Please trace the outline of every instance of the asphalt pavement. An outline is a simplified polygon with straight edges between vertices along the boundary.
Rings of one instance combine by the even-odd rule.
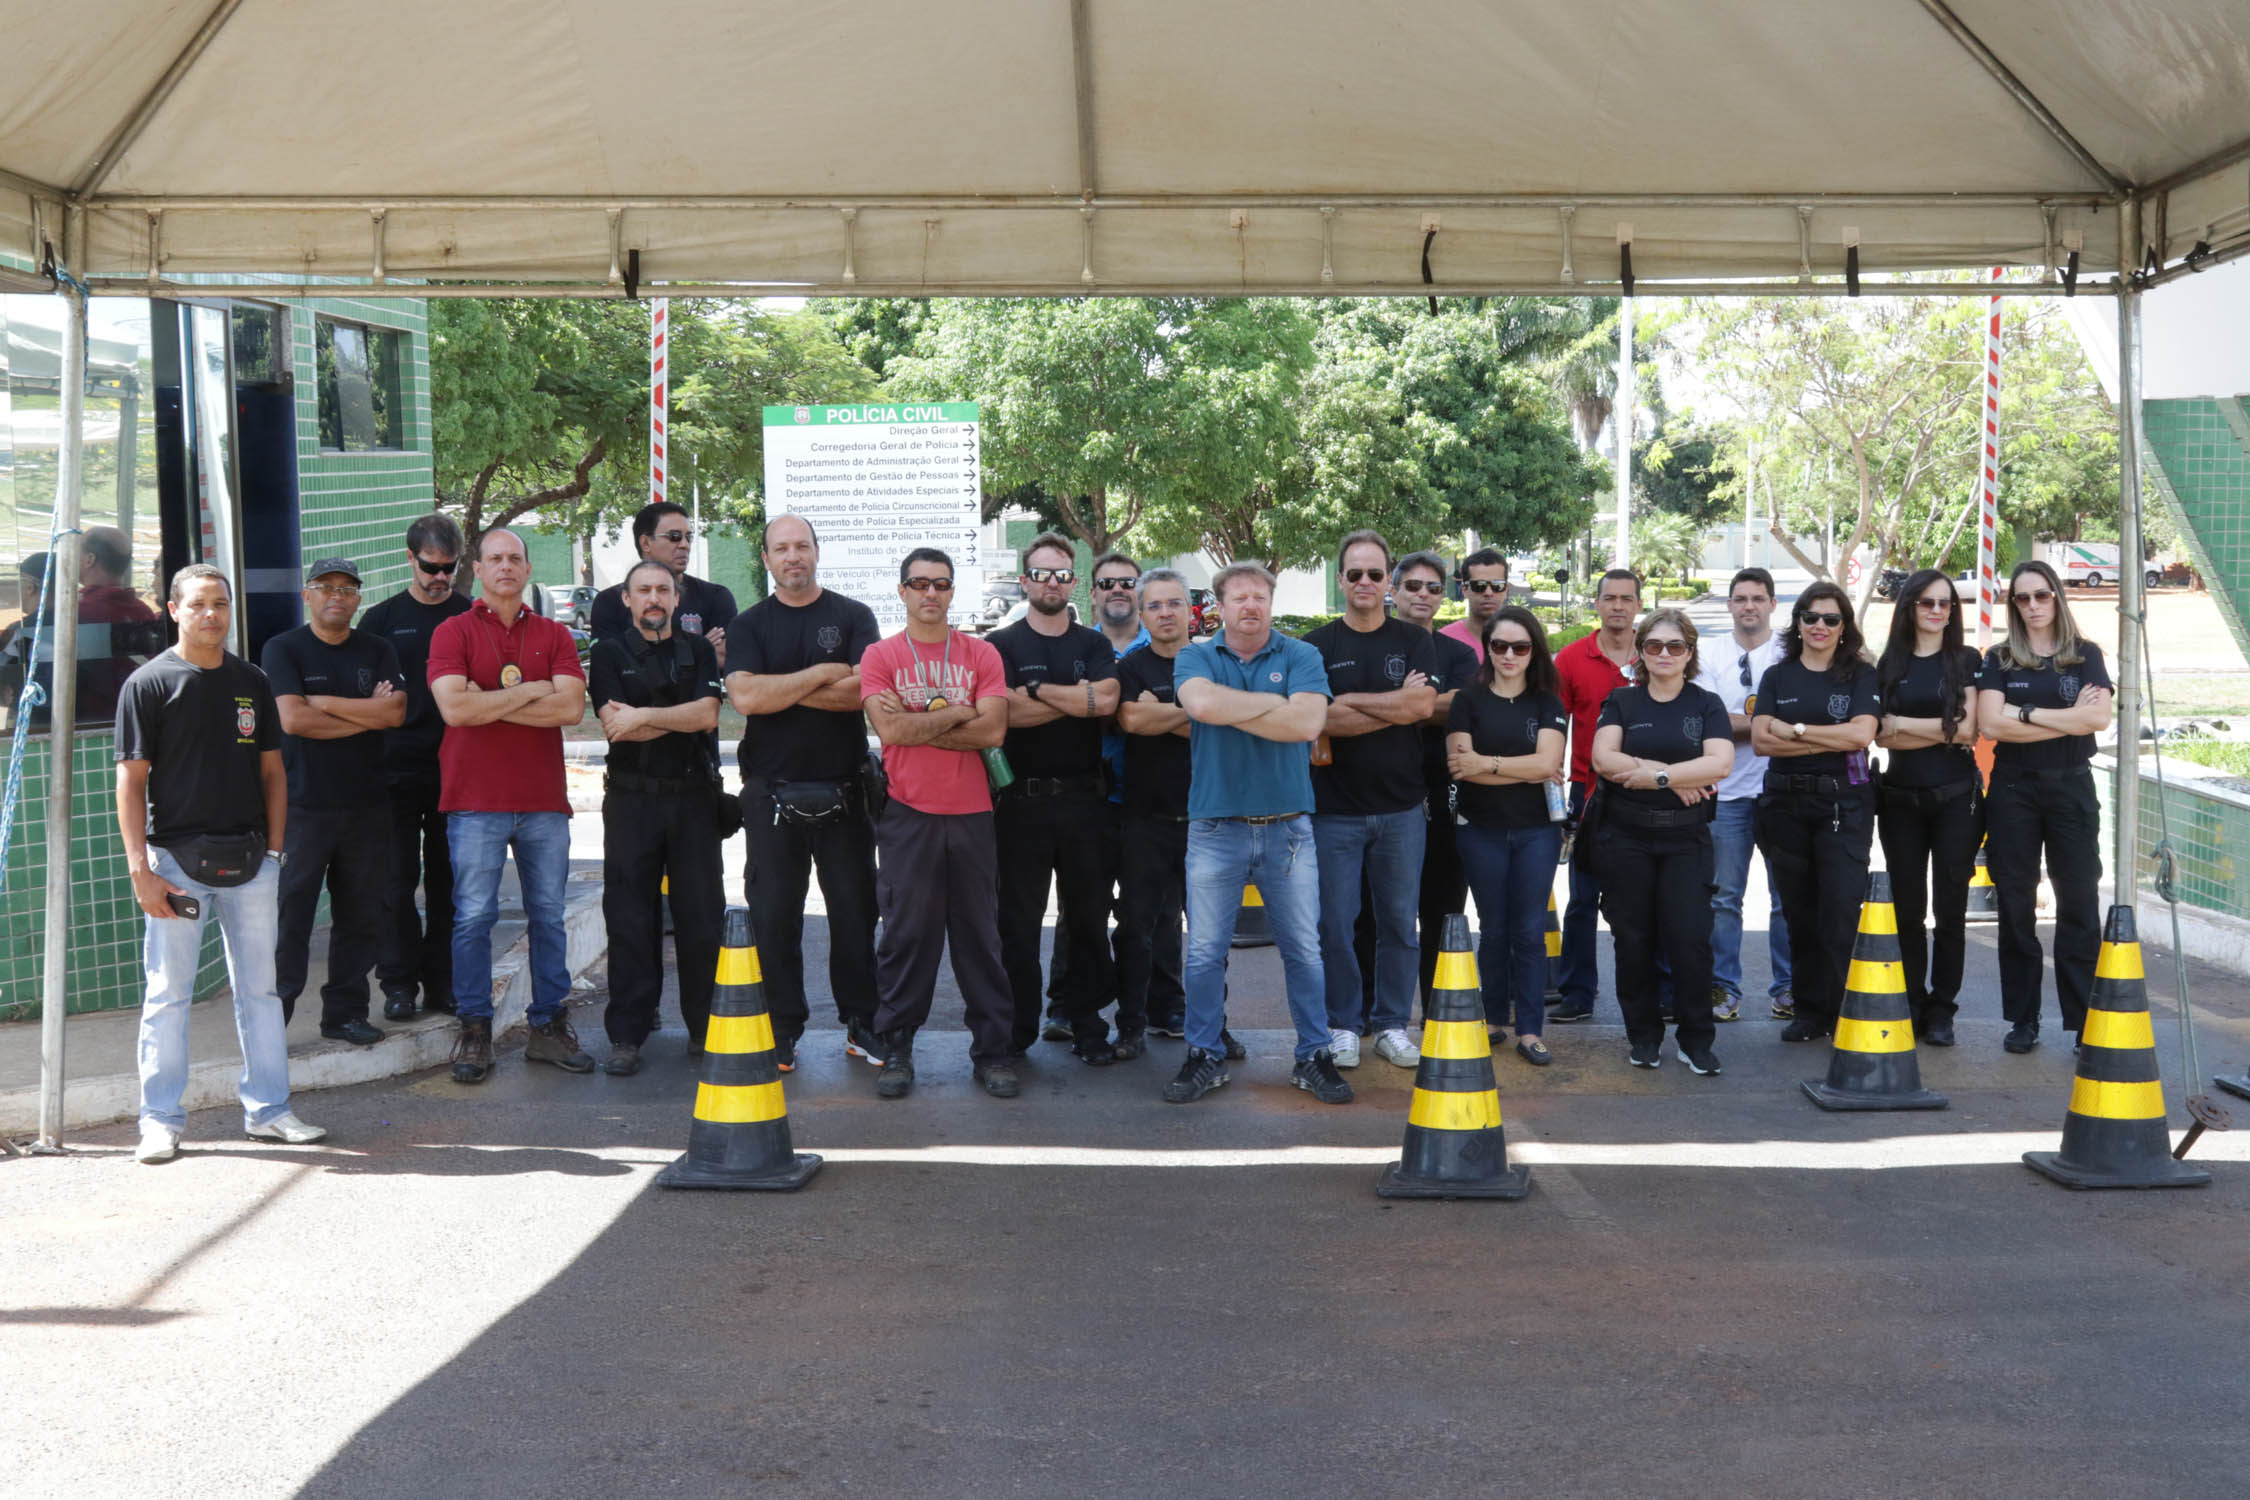
[[[242,1141],[232,1110],[196,1115],[181,1160],[136,1167],[127,1127],[87,1136],[68,1160],[0,1162],[0,1350],[12,1407],[0,1493],[49,1496],[1262,1495],[2190,1496],[2242,1494],[2250,1453],[2250,1131],[2204,1139],[2213,1186],[2165,1193],[2071,1193],[2023,1168],[2020,1151],[2054,1146],[2071,1086],[2069,1047],[2002,1053],[1988,929],[1977,932],[1961,1047],[1920,1054],[1924,1080],[1953,1101],[1943,1113],[1825,1115],[1796,1086],[1825,1068],[1825,1049],[1784,1046],[1764,1019],[1721,1028],[1722,1078],[1629,1070],[1614,1015],[1550,1031],[1554,1068],[1496,1059],[1512,1154],[1534,1177],[1523,1202],[1384,1202],[1373,1188],[1400,1141],[1412,1075],[1368,1056],[1352,1106],[1323,1106],[1293,1088],[1272,950],[1238,952],[1232,1018],[1253,1053],[1228,1086],[1193,1107],[1158,1100],[1182,1045],[1099,1071],[1042,1044],[1013,1102],[974,1089],[948,977],[911,1098],[885,1103],[822,1016],[787,1087],[797,1148],[825,1154],[823,1171],[796,1195],[673,1193],[652,1181],[685,1143],[697,1071],[677,1029],[660,1035],[636,1079],[529,1070],[513,1048],[481,1090],[430,1073],[308,1099],[333,1144],[300,1151]],[[2236,1073],[2250,1053],[2250,985],[2195,965],[2205,1060]],[[2160,1053],[2178,1112],[2167,963],[2151,951]],[[599,999],[576,1015],[599,1054]]]

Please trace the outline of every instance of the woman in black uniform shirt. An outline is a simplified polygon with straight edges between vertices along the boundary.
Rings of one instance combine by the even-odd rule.
[[[1770,759],[1756,815],[1757,839],[1778,885],[1789,933],[1796,1017],[1781,1035],[1785,1042],[1811,1041],[1831,1034],[1839,1011],[1866,883],[1873,822],[1873,789],[1865,755],[1879,724],[1875,670],[1868,664],[1850,602],[1840,586],[1821,580],[1802,592],[1783,638],[1783,656],[1760,679],[1751,729],[1752,748]]]
[[[1958,596],[1951,578],[1941,570],[1924,568],[1907,580],[1877,672],[1882,712],[1876,743],[1889,752],[1878,794],[1878,829],[1891,879],[1906,987],[1915,1033],[1926,1044],[1953,1046],[1953,1022],[1964,965],[1967,886],[1984,828],[1980,777],[1975,762],[1977,653],[1964,646]],[[1934,957],[1923,922],[1926,909],[1935,913]]]
[[[2100,648],[2080,639],[2054,571],[2043,562],[2025,562],[2009,578],[2009,640],[1987,652],[1978,681],[1980,731],[1998,741],[1987,804],[1987,865],[1997,894],[1999,965],[2004,1016],[2013,1024],[2004,1045],[2009,1052],[2028,1053],[2038,1044],[2042,959],[2035,908],[2042,853],[2055,898],[2055,976],[2059,1006],[2066,1028],[2077,1034],[2083,1027],[2099,946],[2099,812],[2090,768],[2095,734],[2109,726],[2113,706],[2110,680]]]
[[[1488,1027],[1516,1029],[1518,1054],[1536,1066],[1552,1061],[1543,1039],[1546,975],[1545,916],[1559,860],[1562,827],[1550,818],[1545,787],[1562,769],[1568,716],[1557,693],[1558,681],[1541,623],[1525,608],[1504,605],[1485,627],[1486,658],[1476,683],[1457,692],[1449,712],[1446,745],[1458,819],[1456,843],[1480,916],[1479,973]]]
[[[1598,713],[1591,765],[1601,781],[1593,854],[1600,884],[1600,905],[1613,933],[1617,990],[1634,1067],[1658,1067],[1663,1028],[1658,990],[1657,955],[1668,959],[1674,1001],[1676,1050],[1693,1073],[1715,1076],[1721,1069],[1713,1051],[1711,916],[1714,858],[1709,826],[1715,807],[1713,787],[1733,768],[1734,746],[1728,710],[1720,696],[1696,684],[1696,629],[1682,611],[1660,608],[1638,627],[1634,684],[1613,690]]]

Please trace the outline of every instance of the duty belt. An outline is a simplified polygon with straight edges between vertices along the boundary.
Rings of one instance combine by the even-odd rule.
[[[1712,815],[1706,804],[1665,809],[1654,808],[1618,801],[1611,804],[1606,816],[1614,817],[1622,825],[1644,829],[1669,829],[1698,826],[1709,822]]]
[[[1766,792],[1836,796],[1860,790],[1841,778],[1831,775],[1774,775],[1769,773],[1763,786]]]
[[[1974,790],[1978,783],[1972,775],[1933,787],[1904,787],[1885,784],[1880,788],[1879,797],[1884,802],[1895,806],[1900,804],[1925,809],[1937,808]]]
[[[1104,780],[1100,773],[1076,776],[1043,778],[1037,777],[1020,777],[1011,789],[1014,794],[1029,798],[1054,798],[1083,793],[1100,796],[1105,794]]]

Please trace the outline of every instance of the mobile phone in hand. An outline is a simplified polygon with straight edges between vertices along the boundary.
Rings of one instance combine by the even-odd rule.
[[[178,892],[168,892],[165,901],[177,917],[193,920],[200,917],[200,904],[196,897]]]

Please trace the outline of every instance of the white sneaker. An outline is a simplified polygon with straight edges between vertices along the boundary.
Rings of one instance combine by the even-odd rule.
[[[311,1144],[324,1139],[329,1133],[325,1128],[308,1124],[286,1110],[282,1115],[262,1125],[246,1127],[245,1133],[250,1139],[271,1140],[294,1145]]]
[[[1401,1067],[1415,1067],[1422,1058],[1417,1045],[1403,1028],[1390,1028],[1383,1031],[1377,1039],[1375,1050],[1384,1060]]]
[[[155,1120],[145,1120],[141,1122],[139,1142],[134,1153],[135,1161],[145,1164],[155,1164],[172,1160],[177,1155],[181,1137],[180,1133]]]
[[[1331,1052],[1336,1066],[1340,1068],[1357,1068],[1362,1058],[1360,1054],[1361,1042],[1359,1035],[1348,1030],[1331,1029]]]

